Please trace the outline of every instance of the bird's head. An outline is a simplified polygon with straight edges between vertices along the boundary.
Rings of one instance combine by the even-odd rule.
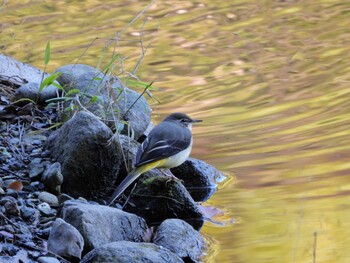
[[[164,119],[164,121],[173,121],[177,123],[182,126],[189,128],[191,130],[193,124],[198,122],[202,122],[202,120],[194,119],[190,118],[190,117],[183,113],[176,112],[171,114]]]

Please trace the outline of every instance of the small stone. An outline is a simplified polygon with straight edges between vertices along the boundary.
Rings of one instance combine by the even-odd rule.
[[[38,149],[33,149],[30,154],[31,157],[40,157],[42,152],[42,149],[40,148],[36,148]]]
[[[65,202],[66,201],[70,200],[74,200],[74,198],[66,194],[61,194],[60,196],[59,194],[58,201],[59,199],[59,204],[61,204]]]
[[[2,245],[2,251],[11,256],[17,255],[16,254],[19,250],[19,248],[9,243],[6,243]]]
[[[11,138],[9,141],[9,143],[13,145],[17,145],[19,143],[19,139],[17,138]]]
[[[1,160],[4,160],[5,161],[11,158],[12,156],[7,150],[5,147],[0,147],[1,157],[0,155]]]
[[[4,228],[4,230],[10,233],[14,234],[15,232],[15,231],[12,225],[5,225]]]
[[[31,161],[31,162],[28,166],[29,173],[29,177],[34,180],[39,178],[43,172],[44,170],[44,165],[41,163],[42,159],[43,158],[36,158]]]
[[[53,257],[39,257],[38,260],[39,263],[59,263],[61,262],[57,259]]]
[[[55,162],[54,164],[48,165],[42,177],[42,181],[49,191],[57,195],[61,193],[61,186],[63,182],[63,176],[61,172],[61,165],[59,162]]]
[[[9,196],[16,198],[18,197],[18,192],[12,189],[7,189],[6,195]]]
[[[48,216],[54,216],[56,213],[57,212],[53,209],[51,209],[49,204],[45,203],[42,203],[38,205],[37,208],[43,215]]]
[[[29,219],[34,215],[37,210],[32,208],[30,208],[26,206],[22,206],[20,209],[21,214],[24,219]]]
[[[58,198],[54,195],[48,192],[47,192],[43,191],[45,192],[40,192],[38,196],[38,199],[43,202],[49,204],[51,206],[55,206],[57,207],[59,205]]]
[[[35,138],[32,142],[33,145],[40,146],[43,144],[41,140],[36,139]]]
[[[0,188],[0,195],[4,195],[5,193],[5,192],[1,186]]]

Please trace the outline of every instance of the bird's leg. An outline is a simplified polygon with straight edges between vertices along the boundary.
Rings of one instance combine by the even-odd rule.
[[[177,178],[171,173],[170,169],[165,168],[161,168],[160,170],[162,173],[163,174],[166,176],[171,177],[173,179]]]

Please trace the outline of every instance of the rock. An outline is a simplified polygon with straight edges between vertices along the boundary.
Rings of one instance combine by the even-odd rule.
[[[139,243],[124,241],[110,243],[95,249],[90,252],[82,259],[81,263],[87,263],[110,262],[126,263],[135,262],[141,263],[156,262],[179,263],[183,262],[180,258],[165,248],[156,245],[151,243]]]
[[[48,250],[69,260],[81,259],[81,257],[84,245],[84,240],[82,236],[76,228],[70,224],[59,218],[57,218],[53,224],[49,237],[47,242]]]
[[[42,158],[34,158],[29,164],[28,166],[29,176],[32,180],[36,180],[39,179],[42,174],[44,170],[44,165],[42,162],[41,164]]]
[[[56,69],[55,73],[59,72],[63,73],[57,78],[57,81],[64,87],[70,87],[75,85],[76,83],[77,78],[82,75],[88,73],[92,76],[94,76],[100,74],[101,72],[94,67],[89,65],[83,64],[68,64],[70,65],[66,65],[59,67],[61,68]]]
[[[107,193],[111,192],[112,189],[122,160],[120,146],[117,144],[109,141],[113,135],[111,130],[103,123],[96,118],[93,114],[86,112],[78,112],[74,117],[67,122],[59,129],[50,135],[46,143],[47,149],[51,151],[51,158],[56,162],[61,163],[62,172],[64,179],[61,187],[62,191],[76,198],[80,196],[96,199],[100,198],[105,199]]]
[[[34,220],[32,221],[38,220],[39,217],[39,213],[36,209],[25,206],[23,206],[20,208],[21,216],[26,220],[30,220],[28,219],[34,218]]]
[[[129,135],[129,128],[132,132],[130,137],[137,139],[143,135],[150,123],[151,119],[150,114],[151,116],[151,111],[150,107],[145,98],[135,91],[125,88],[120,90],[119,100],[118,103],[118,107],[120,111],[120,116],[123,116],[123,120],[128,122],[128,125],[125,125],[122,131],[123,134]]]
[[[20,249],[16,246],[15,246],[12,244],[6,244],[6,243],[2,245],[2,252],[8,255],[12,256],[16,255],[16,254],[19,250]]]
[[[74,200],[74,198],[66,194],[62,194],[58,196],[58,200],[60,205],[66,201],[70,200]]]
[[[105,206],[82,203],[75,201],[66,201],[63,205],[60,211],[60,217],[77,228],[84,238],[85,244],[84,253],[108,243],[115,241],[127,240],[130,241],[142,241],[147,225],[143,219],[133,214],[127,213],[121,210]]]
[[[53,193],[59,195],[61,192],[61,186],[63,182],[63,176],[61,170],[61,164],[58,162],[56,162],[52,164],[47,166],[44,172],[41,180],[51,193]]]
[[[8,200],[8,201],[4,203],[5,213],[7,217],[15,216],[19,216],[20,215],[20,211],[16,201]]]
[[[215,192],[217,187],[216,183],[224,180],[225,177],[219,170],[203,161],[194,158],[190,158],[181,165],[170,170],[178,179],[182,180],[187,190],[188,190],[195,201],[205,201]]]
[[[124,208],[124,210],[138,215],[144,218],[148,225],[158,225],[163,221],[169,218],[178,218],[184,220],[190,224],[196,229],[200,229],[203,224],[203,218],[198,206],[194,201],[186,189],[178,179],[164,176],[156,176],[143,180],[139,179],[136,187],[130,196],[128,201]]]
[[[29,82],[41,83],[42,77],[44,73],[44,78],[50,75],[32,66],[18,61],[11,57],[0,54],[0,80],[5,80],[10,82],[18,86],[22,85]]]
[[[39,257],[38,260],[39,263],[59,263],[61,262],[57,259],[53,257]]]
[[[43,191],[45,192],[40,192],[38,196],[38,199],[43,202],[47,203],[51,206],[55,206],[58,207],[59,205],[58,198],[54,195],[50,193]]]
[[[17,103],[17,104],[22,105],[26,104],[30,102],[29,100],[31,100],[39,104],[43,104],[49,99],[53,98],[58,97],[59,93],[59,91],[56,86],[52,85],[43,88],[41,92],[39,92],[40,88],[40,82],[30,82],[23,85],[16,90],[14,96],[13,100],[15,101],[23,99],[30,99],[28,100],[22,100],[22,101]]]
[[[38,205],[37,208],[40,212],[42,215],[47,216],[52,216],[56,215],[56,210],[52,209],[51,208],[49,204],[45,203],[42,203]]]
[[[205,247],[205,243],[203,237],[191,226],[185,222],[181,220],[177,219],[166,219],[158,228],[154,238],[153,243],[159,246],[165,247],[180,257],[186,262],[201,262],[203,254]]]
[[[65,65],[56,70],[56,72],[62,72],[61,76],[58,79],[61,85],[66,87],[66,89],[74,88],[79,90],[83,93],[93,96],[97,94],[99,99],[95,102],[91,104],[91,98],[86,96],[80,96],[81,103],[88,108],[87,109],[103,119],[104,122],[109,126],[115,128],[115,121],[121,120],[122,122],[127,121],[133,134],[133,138],[139,138],[147,128],[150,122],[151,109],[145,98],[136,92],[123,86],[117,77],[113,77],[98,70],[91,66],[82,64],[71,65]],[[126,134],[130,133],[126,124],[121,131]],[[118,104],[119,114],[115,112],[115,105]],[[116,116],[118,119],[114,120]]]

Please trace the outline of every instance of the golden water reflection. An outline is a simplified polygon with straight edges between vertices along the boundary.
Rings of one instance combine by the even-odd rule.
[[[350,119],[349,114],[350,52],[350,4],[345,1],[322,0],[318,1],[242,1],[159,1],[154,3],[141,19],[128,28],[118,43],[109,47],[110,52],[114,47],[125,56],[125,70],[131,71],[141,54],[140,38],[147,44],[152,42],[138,71],[139,76],[146,82],[154,81],[159,90],[153,92],[163,104],[153,104],[155,121],[173,110],[186,112],[205,121],[194,129],[195,137],[193,156],[204,160],[223,170],[234,174],[234,179],[221,186],[219,191],[207,202],[225,212],[219,220],[226,222],[236,218],[237,223],[228,223],[224,228],[207,222],[202,231],[210,243],[207,262],[350,262],[350,163]],[[144,1],[88,1],[19,1],[9,3],[3,9],[0,23],[2,52],[43,68],[43,53],[47,41],[51,40],[52,60],[49,65],[50,70],[67,63],[74,63],[78,57],[80,63],[97,65],[107,39],[112,38],[150,2]],[[140,33],[145,17],[147,22]]]

